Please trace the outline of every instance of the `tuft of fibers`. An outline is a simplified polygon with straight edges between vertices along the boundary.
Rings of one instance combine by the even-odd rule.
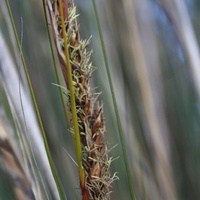
[[[90,61],[92,50],[88,51],[87,48],[91,40],[91,36],[88,40],[81,40],[79,30],[77,24],[77,19],[76,8],[73,1],[63,1],[63,10],[65,21],[65,27],[69,54],[71,66],[74,91],[80,136],[82,149],[82,165],[85,175],[85,187],[90,200],[105,200],[110,199],[110,190],[112,182],[117,179],[116,173],[111,176],[110,167],[112,160],[108,155],[107,141],[105,139],[105,131],[106,133],[105,121],[103,113],[103,104],[98,101],[99,93],[93,93],[94,89],[90,88],[90,79],[95,69]],[[60,10],[58,0],[47,1],[47,3],[52,27],[53,36],[61,66],[66,85],[68,88],[68,79],[67,79],[65,51],[61,19]],[[67,103],[69,111],[71,112],[70,102],[71,100],[70,93],[68,93],[68,101]],[[73,125],[71,122],[71,132],[74,133]]]

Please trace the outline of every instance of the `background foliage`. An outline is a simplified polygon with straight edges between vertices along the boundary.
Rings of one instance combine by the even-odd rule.
[[[195,72],[190,58],[198,62],[199,56],[199,17],[200,5],[198,0],[187,0],[183,1],[173,0],[118,0],[96,1],[101,27],[103,32],[107,55],[121,121],[129,165],[131,170],[131,178],[137,199],[167,199],[179,199],[183,200],[194,199],[199,199],[200,193],[200,147],[199,143],[200,139],[199,133],[200,129],[200,113],[198,80],[200,73]],[[57,83],[46,28],[42,1],[15,0],[10,2],[11,8],[18,34],[22,41],[22,48],[29,72],[52,154],[59,176],[68,199],[80,199],[80,192],[77,172],[77,168],[68,154],[75,158],[73,143],[73,138],[69,131],[59,92],[59,88],[51,83]],[[109,84],[93,5],[91,0],[76,0],[82,38],[88,38],[92,34],[92,41],[89,48],[93,49],[93,65],[97,67],[92,79],[92,84],[97,87],[96,91],[102,91],[101,98],[103,102],[107,128],[107,136],[110,148],[118,144],[109,154],[114,158],[119,157],[112,165],[112,172],[118,171],[119,180],[113,184],[111,199],[131,199],[118,128]],[[0,2],[0,31],[7,45],[16,68],[21,77],[21,84],[29,96],[27,84],[24,77],[23,68],[20,63],[20,53],[16,56],[16,47],[9,21],[10,21],[5,3]],[[16,121],[12,110],[9,106],[9,98],[4,84],[6,76],[2,74],[0,85],[0,102],[2,117],[7,119],[12,130],[12,137],[13,143],[18,144],[20,141],[16,134],[18,127],[14,125]],[[0,170],[0,199],[13,199],[11,192],[11,184]],[[41,161],[36,154],[36,158],[50,199],[54,198],[48,182],[44,174],[45,169],[39,165]],[[175,2],[179,2],[180,11],[183,5],[187,7],[186,13],[189,17],[189,21],[181,21],[181,13],[176,10]],[[187,42],[183,35],[188,31],[192,31],[194,35],[188,37]],[[198,49],[189,46],[194,38]],[[186,22],[186,29],[181,32],[181,26]],[[32,144],[33,149],[38,149],[37,142]],[[19,95],[19,90],[13,90],[13,94]],[[21,123],[25,127],[26,117]],[[19,108],[18,112],[23,113],[23,109]],[[65,90],[63,90],[64,98],[66,102]],[[20,80],[13,80],[18,85]],[[1,49],[1,54],[4,55],[4,49]],[[40,185],[42,179],[38,178]],[[40,190],[45,190],[43,185]],[[30,131],[24,128],[24,132]]]

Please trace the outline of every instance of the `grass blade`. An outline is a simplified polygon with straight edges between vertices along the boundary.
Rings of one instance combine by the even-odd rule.
[[[116,117],[117,123],[120,139],[120,141],[122,149],[125,165],[128,179],[131,198],[133,200],[137,199],[135,197],[135,196],[133,184],[131,178],[131,174],[129,165],[128,160],[127,152],[126,151],[125,144],[121,122],[117,105],[114,89],[112,82],[111,74],[110,71],[108,61],[105,44],[104,45],[104,40],[102,31],[101,27],[98,13],[95,0],[92,0],[93,5],[96,18],[97,22],[98,29],[100,38],[100,40],[102,47],[103,55],[105,63],[107,75],[108,76],[109,84],[111,92],[112,98],[113,103]]]
[[[65,195],[63,190],[54,165],[51,154],[48,144],[45,131],[43,125],[39,110],[37,104],[37,103],[32,86],[28,71],[26,65],[25,61],[20,44],[20,43],[17,32],[15,26],[14,19],[13,21],[12,13],[9,2],[10,1],[6,0],[7,10],[8,8],[9,15],[14,33],[18,49],[20,53],[22,64],[24,68],[25,73],[28,83],[29,88],[31,95],[33,103],[37,117],[38,121],[41,131],[47,155],[51,169],[53,175],[58,191],[59,195],[61,200],[63,200],[65,199]]]

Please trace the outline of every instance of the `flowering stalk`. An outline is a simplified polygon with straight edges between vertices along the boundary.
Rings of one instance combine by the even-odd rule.
[[[78,166],[79,168],[80,184],[82,191],[82,196],[85,200],[89,199],[93,200],[102,199],[110,199],[110,184],[117,178],[114,173],[112,177],[110,174],[110,166],[112,159],[108,157],[107,143],[104,136],[106,128],[103,113],[103,106],[98,101],[99,93],[93,93],[89,83],[94,68],[90,62],[92,51],[87,51],[86,48],[90,42],[91,37],[87,40],[81,40],[77,24],[76,8],[73,1],[57,0],[48,0],[47,3],[52,28],[53,36],[66,85],[70,92],[68,94],[68,107],[73,116],[71,127],[72,132],[75,133]],[[75,104],[75,112],[76,116],[74,116],[74,111],[73,100]]]

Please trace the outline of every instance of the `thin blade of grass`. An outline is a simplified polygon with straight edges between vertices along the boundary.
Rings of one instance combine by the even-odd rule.
[[[9,14],[10,19],[14,33],[16,42],[18,47],[19,52],[20,50],[20,55],[22,63],[25,73],[27,79],[28,85],[31,95],[31,96],[35,110],[38,121],[41,131],[45,148],[49,162],[54,179],[57,187],[60,198],[62,200],[66,199],[65,196],[63,189],[56,171],[55,165],[54,165],[50,150],[48,144],[45,131],[43,125],[42,121],[38,107],[36,99],[34,93],[30,78],[28,71],[23,54],[20,44],[20,43],[16,29],[10,6],[10,4],[8,0],[6,0],[6,3]]]
[[[48,38],[50,46],[51,54],[52,59],[55,73],[56,77],[56,78],[58,85],[61,85],[60,76],[59,78],[58,70],[56,66],[56,62],[54,53],[52,40],[50,34],[49,25],[47,15],[46,5],[45,0],[43,0],[43,6],[45,18],[45,20],[47,31]],[[68,126],[69,125],[69,121],[67,113],[67,110],[65,102],[62,91],[62,88],[59,87],[59,91],[62,103],[64,110],[65,115]]]
[[[68,48],[67,41],[67,37],[65,29],[65,24],[63,10],[63,2],[60,0],[59,0],[60,10],[62,27],[63,37],[64,41],[65,55],[67,66],[68,85],[69,88],[71,100],[70,99],[72,113],[72,117],[74,129],[75,137],[75,145],[77,160],[79,174],[81,187],[82,191],[82,196],[83,200],[85,200],[89,199],[86,191],[85,184],[85,175],[84,170],[82,166],[82,150],[79,131],[78,119],[77,115],[75,98],[74,91],[73,83],[72,78],[72,71],[70,61]]]
[[[103,55],[106,68],[106,70],[109,82],[110,89],[115,112],[117,123],[119,133],[120,141],[122,149],[124,159],[129,186],[131,198],[133,200],[137,199],[136,198],[135,196],[133,183],[131,179],[131,174],[129,165],[128,160],[128,158],[125,146],[125,141],[123,132],[120,118],[118,108],[114,90],[113,83],[109,67],[107,55],[106,49],[104,41],[103,33],[102,31],[99,17],[95,0],[92,0],[93,5],[96,19],[99,33],[100,40],[102,48]]]

